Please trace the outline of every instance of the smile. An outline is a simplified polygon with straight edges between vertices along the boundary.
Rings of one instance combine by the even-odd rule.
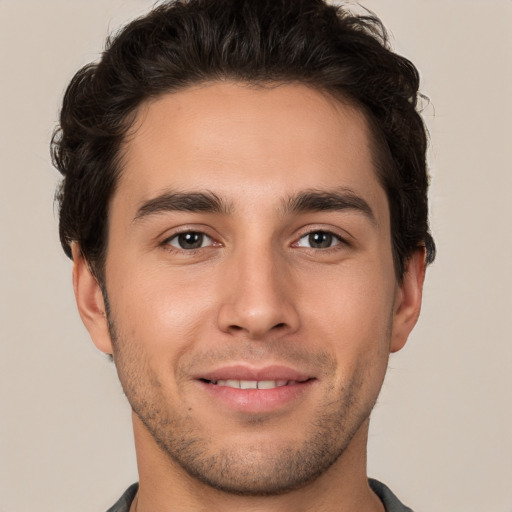
[[[208,381],[212,384],[220,386],[225,386],[230,388],[241,389],[261,389],[266,390],[286,386],[297,384],[297,381],[289,380],[245,380],[228,379],[224,380]]]
[[[273,370],[268,368],[263,371],[239,369],[223,369],[206,376],[201,376],[196,380],[208,397],[208,406],[213,405],[217,413],[220,406],[223,411],[235,411],[246,414],[256,414],[269,413],[280,410],[284,407],[289,407],[311,391],[315,386],[317,379],[289,369],[285,370],[277,368]],[[254,375],[261,372],[266,375]],[[279,373],[282,375],[270,375],[273,373]]]

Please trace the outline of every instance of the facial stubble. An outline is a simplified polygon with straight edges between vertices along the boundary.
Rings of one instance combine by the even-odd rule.
[[[267,496],[284,494],[306,486],[323,474],[342,456],[353,438],[369,417],[377,396],[363,402],[360,391],[371,369],[361,364],[348,385],[333,389],[317,408],[318,413],[304,419],[306,430],[301,441],[280,442],[271,445],[267,442],[251,442],[249,432],[247,441],[241,446],[234,445],[214,447],[215,435],[204,428],[193,415],[192,407],[182,414],[169,409],[169,402],[161,392],[162,385],[147,360],[140,345],[120,333],[113,317],[107,294],[103,292],[110,335],[114,349],[113,357],[123,389],[133,410],[173,467],[178,466],[194,479],[212,488],[231,494],[249,496]],[[332,356],[323,353],[316,356],[323,361],[323,375],[333,375],[337,364]],[[267,420],[264,416],[253,416],[247,420],[254,423],[253,429],[264,428]]]

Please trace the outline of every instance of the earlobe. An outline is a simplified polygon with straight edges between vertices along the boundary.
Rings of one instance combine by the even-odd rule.
[[[73,286],[77,305],[80,316],[94,343],[98,349],[107,354],[112,354],[113,350],[108,326],[108,322],[101,288],[96,278],[91,271],[77,243],[73,243],[72,247],[73,265]]]
[[[407,263],[407,268],[402,281],[398,286],[395,301],[393,321],[393,328],[390,347],[390,352],[397,352],[404,346],[410,333],[414,327],[420,314],[421,306],[423,285],[425,274],[425,249],[419,249],[412,254]]]

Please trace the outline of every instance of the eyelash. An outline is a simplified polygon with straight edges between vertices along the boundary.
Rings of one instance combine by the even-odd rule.
[[[316,229],[308,232],[302,235],[293,245],[295,247],[304,247],[308,249],[316,250],[320,250],[325,252],[331,250],[335,250],[340,245],[348,245],[347,241],[342,237],[336,234],[331,231],[324,229]],[[309,243],[313,243],[311,237],[320,234],[326,236],[329,243],[328,247],[306,247],[300,244],[303,239],[308,239]],[[335,241],[334,245],[331,244]],[[316,243],[322,243],[321,241]]]
[[[194,253],[199,250],[211,247],[220,247],[223,245],[216,241],[210,236],[203,231],[190,229],[175,233],[171,236],[165,239],[161,244],[166,250],[173,252],[178,251],[190,253]],[[302,234],[291,246],[295,248],[303,248],[309,250],[318,250],[324,252],[330,252],[342,248],[338,246],[350,246],[349,242],[344,238],[337,234],[327,229],[313,229]],[[327,242],[330,244],[326,247],[314,247],[301,245],[301,241],[305,239],[312,243],[311,237],[321,234],[327,237]],[[198,235],[201,239],[195,243],[200,243],[199,247],[183,248],[179,242],[179,237],[193,236],[191,235]],[[171,242],[176,242],[176,246]],[[323,243],[321,241],[317,243]]]
[[[191,252],[208,247],[212,246],[221,245],[217,242],[215,242],[213,238],[202,231],[198,230],[188,230],[176,233],[169,237],[165,239],[161,244],[169,250],[173,250]],[[179,244],[179,237],[193,236],[191,235],[199,235],[201,238],[201,245],[198,247],[186,248],[173,245],[172,242],[175,241]],[[205,238],[211,241],[207,245],[203,245]]]

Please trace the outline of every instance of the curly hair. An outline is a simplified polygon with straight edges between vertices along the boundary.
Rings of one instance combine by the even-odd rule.
[[[107,248],[109,203],[122,170],[120,148],[134,120],[137,109],[146,100],[203,82],[227,79],[263,85],[274,83],[302,83],[353,103],[366,115],[372,134],[377,175],[389,201],[393,258],[397,277],[402,279],[410,255],[419,248],[425,248],[427,264],[435,258],[435,245],[428,226],[428,178],[426,162],[427,134],[418,109],[419,73],[411,62],[390,49],[387,33],[379,19],[372,14],[358,15],[318,0],[176,0],[159,5],[145,16],[131,22],[114,37],[109,39],[99,62],[87,65],[76,73],[65,93],[58,126],[52,139],[52,159],[63,178],[56,195],[60,210],[60,239],[65,252],[71,257],[71,243],[76,242],[97,278],[102,281]]]

